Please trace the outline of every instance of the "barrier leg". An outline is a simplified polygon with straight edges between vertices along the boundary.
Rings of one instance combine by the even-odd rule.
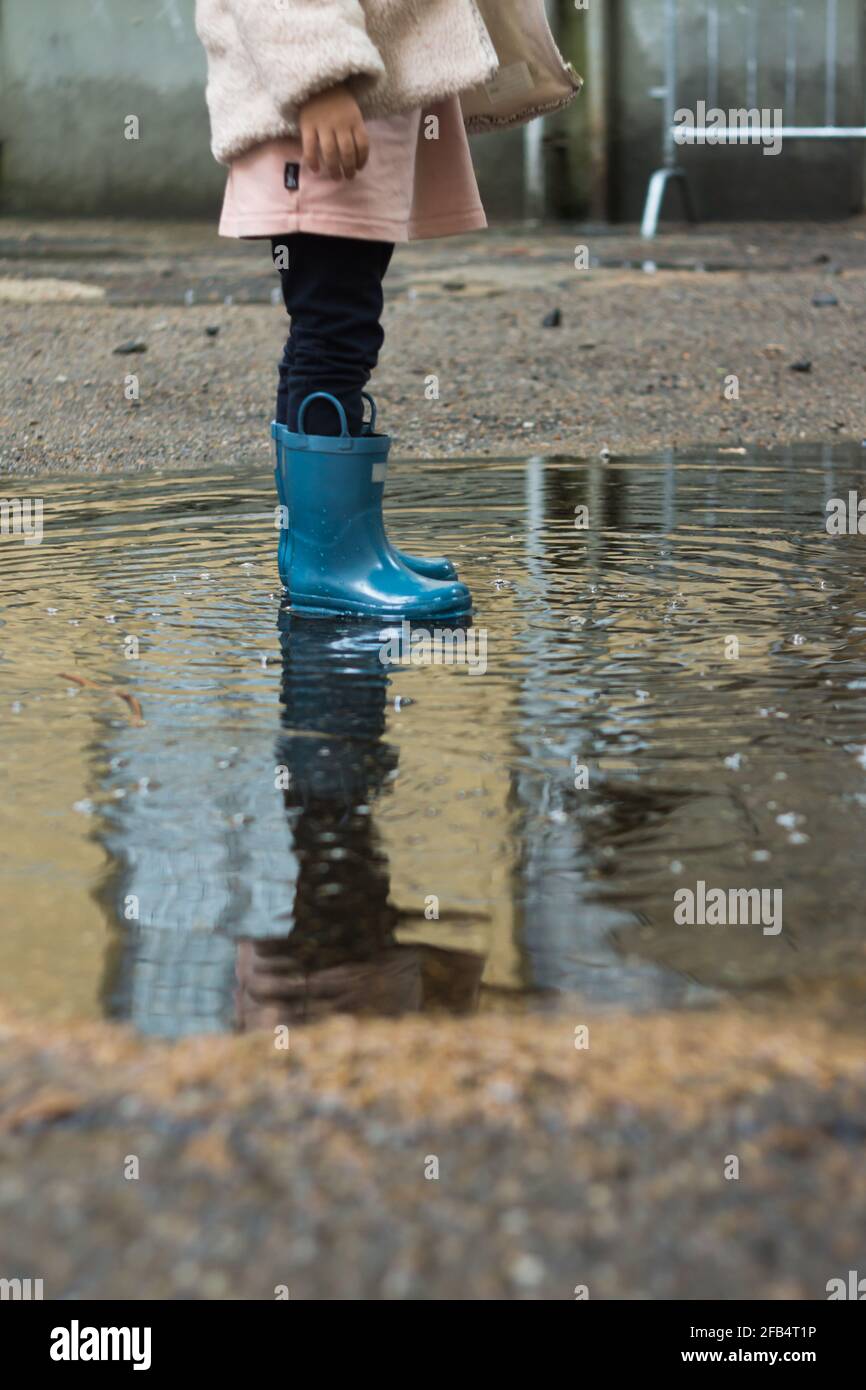
[[[697,221],[695,207],[687,177],[683,170],[676,168],[665,168],[655,171],[650,180],[641,227],[641,236],[648,240],[654,239],[657,234],[660,215],[669,180],[675,180],[679,183],[684,209],[688,220],[693,223]]]

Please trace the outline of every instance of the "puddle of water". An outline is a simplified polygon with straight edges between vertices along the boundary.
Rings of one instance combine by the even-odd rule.
[[[332,1010],[531,1007],[567,992],[598,1005],[663,1006],[711,1002],[722,993],[831,987],[860,1005],[864,987],[862,840],[866,823],[866,601],[863,596],[864,538],[827,536],[825,502],[864,488],[864,451],[808,448],[784,453],[579,462],[401,464],[392,481],[391,534],[408,548],[452,553],[477,597],[476,627],[487,636],[487,674],[452,665],[383,665],[378,624],[300,621],[279,610],[270,478],[246,472],[43,479],[44,542],[0,541],[0,756],[5,794],[0,812],[0,873],[5,907],[0,945],[0,999],[49,1020],[107,1014],[163,1036],[310,1018]],[[673,894],[702,882],[710,888],[783,890],[783,927],[775,936],[758,925],[678,925]]]

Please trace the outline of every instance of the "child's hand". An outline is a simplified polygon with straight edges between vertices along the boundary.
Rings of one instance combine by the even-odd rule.
[[[300,127],[304,159],[313,172],[318,173],[322,162],[331,177],[336,180],[344,178],[351,180],[365,167],[369,156],[369,141],[364,121],[358,104],[348,87],[343,83],[310,98],[300,110]]]

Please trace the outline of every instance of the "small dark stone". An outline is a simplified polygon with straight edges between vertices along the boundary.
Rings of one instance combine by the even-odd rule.
[[[830,255],[825,252],[819,252],[814,256],[813,261],[814,264],[827,264],[831,259]]]
[[[443,283],[443,287],[446,291],[453,292],[460,292],[466,289],[466,283],[463,281],[448,281]]]
[[[546,328],[556,328],[561,326],[562,320],[562,311],[558,308],[553,308],[544,318],[541,325]]]
[[[812,369],[812,362],[808,359],[800,359],[790,364],[790,370],[803,373],[810,373]]]
[[[148,350],[147,344],[142,340],[137,340],[133,339],[120,344],[113,349],[113,355],[129,355],[143,353]]]
[[[215,338],[219,335],[220,329],[220,325],[208,325],[205,330],[207,337]]]
[[[839,302],[838,299],[832,292],[820,291],[813,296],[812,303],[813,307],[837,307]]]

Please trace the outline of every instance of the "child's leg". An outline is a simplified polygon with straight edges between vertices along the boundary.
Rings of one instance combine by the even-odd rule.
[[[299,406],[312,392],[325,391],[336,396],[344,406],[352,435],[360,434],[364,412],[362,393],[378,360],[384,337],[381,321],[383,305],[383,281],[394,250],[394,244],[298,232],[274,242],[274,252],[284,247],[288,255],[288,269],[280,269],[284,302],[293,324],[281,365],[276,419],[296,431]],[[315,401],[306,413],[304,424],[306,433],[334,436],[341,429],[334,409],[327,402]]]
[[[289,409],[289,383],[291,375],[293,356],[293,343],[291,333],[287,340],[284,352],[279,365],[279,383],[278,387],[275,420],[279,424],[286,425],[288,421]]]

